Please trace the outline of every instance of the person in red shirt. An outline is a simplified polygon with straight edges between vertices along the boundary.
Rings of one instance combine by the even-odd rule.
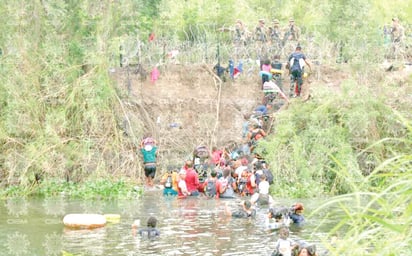
[[[198,188],[199,186],[199,180],[197,172],[193,169],[193,162],[191,161],[187,161],[185,165],[186,172],[186,176],[185,181],[186,181],[187,189],[190,193],[191,196],[198,196],[199,194]]]
[[[220,191],[223,191],[222,185],[220,181],[218,180],[217,176],[217,172],[214,170],[212,170],[210,175],[211,176],[207,178],[204,183],[204,192],[207,197],[212,198],[219,198],[220,196]]]
[[[212,150],[212,161],[214,165],[218,165],[222,157],[223,153],[224,152],[216,147],[213,147]]]

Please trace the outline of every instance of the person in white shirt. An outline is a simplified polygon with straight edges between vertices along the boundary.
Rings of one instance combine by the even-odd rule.
[[[251,198],[252,205],[253,205],[259,202],[260,205],[273,205],[274,201],[272,197],[269,193],[270,184],[269,183],[266,179],[266,176],[263,174],[261,174],[259,180],[260,178],[260,181],[258,187],[258,192],[254,193]]]
[[[183,169],[181,169],[179,173],[178,191],[178,197],[180,198],[184,198],[188,196],[190,196],[190,192],[188,191],[185,179],[186,177],[186,171]]]
[[[289,237],[289,229],[285,227],[284,227],[279,230],[279,239],[276,241],[275,252],[271,254],[274,255],[278,255],[287,256],[291,256],[292,254],[292,250],[299,245],[291,239]]]

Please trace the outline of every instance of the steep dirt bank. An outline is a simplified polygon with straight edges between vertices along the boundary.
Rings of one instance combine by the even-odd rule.
[[[126,69],[117,69],[114,74],[120,88],[127,90],[129,76],[131,86],[130,97],[136,100],[148,115],[144,122],[144,129],[155,137],[158,142],[163,162],[176,162],[180,158],[187,157],[196,145],[205,144],[211,147],[215,145],[220,146],[227,145],[235,141],[240,141],[243,119],[243,114],[248,113],[262,101],[262,94],[259,85],[259,79],[257,75],[240,77],[235,81],[229,81],[221,83],[206,65],[187,66],[177,65],[170,65],[160,67],[160,78],[154,84],[150,80],[150,76],[146,81],[141,81],[140,77],[130,71],[128,77]]]
[[[244,74],[234,81],[229,81],[221,83],[211,71],[212,66],[200,65],[187,66],[170,64],[160,67],[160,78],[154,84],[150,80],[150,76],[142,82],[139,75],[135,74],[132,67],[128,73],[126,68],[118,68],[112,73],[120,89],[126,92],[129,91],[129,99],[139,107],[132,110],[140,113],[129,113],[132,117],[142,120],[144,132],[154,136],[158,142],[160,153],[159,157],[162,165],[181,163],[182,159],[189,156],[194,147],[201,144],[205,144],[211,147],[215,145],[221,147],[232,143],[241,141],[241,133],[244,114],[249,113],[262,101],[262,95],[259,78],[257,72],[249,75]],[[352,76],[344,67],[332,68],[328,66],[314,65],[313,72],[308,81],[307,86],[303,88],[304,92],[303,99],[322,87],[339,93],[341,82]],[[288,77],[283,82],[286,91],[288,84]],[[301,99],[293,99],[292,104],[303,101]],[[390,73],[391,77],[399,77],[395,74]]]

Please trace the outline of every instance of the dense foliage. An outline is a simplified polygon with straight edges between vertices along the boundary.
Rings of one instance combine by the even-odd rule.
[[[130,185],[122,182],[121,177],[141,177],[140,164],[135,155],[136,138],[140,138],[143,132],[142,116],[136,108],[123,105],[121,99],[126,96],[116,89],[108,73],[110,67],[119,66],[119,54],[152,64],[161,61],[165,48],[179,47],[186,50],[185,62],[217,61],[215,47],[219,43],[222,59],[231,55],[230,33],[215,33],[218,28],[232,27],[235,20],[239,18],[252,30],[260,17],[270,21],[276,17],[284,25],[293,16],[305,35],[302,41],[321,63],[333,63],[338,56],[348,61],[353,68],[353,80],[346,81],[341,95],[318,92],[312,100],[304,104],[293,104],[276,119],[275,133],[259,148],[270,162],[279,185],[274,189],[274,193],[285,196],[311,197],[320,194],[347,194],[329,202],[341,205],[347,214],[335,231],[344,241],[340,247],[330,249],[347,255],[347,244],[359,245],[350,254],[363,255],[367,250],[383,255],[407,255],[411,240],[411,215],[410,197],[412,132],[410,120],[410,103],[402,104],[387,97],[400,88],[398,83],[377,85],[375,63],[383,60],[382,41],[382,26],[396,16],[406,24],[411,22],[412,5],[407,1],[337,0],[284,1],[254,0],[209,0],[205,1],[137,0],[107,1],[77,0],[48,0],[36,1],[22,0],[0,5],[0,54],[0,175],[2,195],[35,194],[47,196],[75,190],[78,197],[124,195],[130,193]],[[148,37],[153,31],[162,47],[156,51],[147,44]],[[359,202],[348,211],[347,203]],[[110,177],[114,182],[94,181]],[[37,185],[38,180],[45,180],[41,185]]]

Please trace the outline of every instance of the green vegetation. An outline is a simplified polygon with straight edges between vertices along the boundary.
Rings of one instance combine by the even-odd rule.
[[[392,157],[408,155],[412,146],[410,139],[412,134],[410,129],[411,123],[402,119],[390,106],[385,103],[388,99],[379,97],[366,88],[360,88],[355,82],[347,82],[343,87],[343,92],[335,95],[324,95],[317,91],[312,100],[303,104],[292,104],[288,110],[279,114],[274,125],[275,131],[267,141],[260,144],[260,151],[270,162],[276,179],[280,185],[273,191],[281,196],[293,194],[297,197],[314,197],[320,194],[328,194],[333,195],[350,193],[362,190],[376,191],[392,183],[392,179],[372,179],[370,175],[375,172],[377,167]],[[407,169],[408,162],[404,161],[394,166],[387,166],[379,172],[392,173],[400,168]],[[398,111],[406,113],[411,106],[398,106]]]
[[[10,186],[0,192],[0,198],[9,197],[18,197],[23,195],[27,195],[50,198],[49,197],[63,196],[74,199],[93,199],[97,200],[102,199],[106,200],[111,199],[134,199],[142,195],[143,189],[128,181],[118,180],[114,181],[98,179],[91,181],[85,181],[81,183],[67,182],[51,180],[48,180],[37,185],[29,187],[15,186]]]
[[[412,211],[411,205],[412,133],[410,95],[411,76],[406,81],[382,80],[385,75],[376,68],[384,56],[381,27],[396,15],[404,24],[411,23],[412,5],[407,1],[357,1],[284,1],[246,0],[182,1],[160,0],[88,1],[73,0],[35,1],[24,0],[0,6],[0,119],[0,197],[23,195],[51,196],[63,193],[73,197],[90,198],[130,197],[142,192],[133,192],[132,182],[142,178],[140,161],[136,159],[136,143],[143,133],[143,119],[138,109],[122,104],[122,99],[129,97],[114,85],[108,73],[110,67],[119,66],[119,53],[138,62],[152,65],[162,61],[165,51],[179,46],[185,49],[180,58],[181,63],[201,62],[216,63],[216,45],[220,46],[220,58],[227,60],[233,51],[229,33],[216,33],[216,29],[231,26],[238,17],[252,30],[259,18],[270,20],[276,18],[285,24],[291,16],[301,26],[304,37],[301,42],[312,56],[324,65],[331,65],[338,60],[348,60],[352,75],[351,80],[343,81],[342,93],[316,91],[312,100],[305,103],[293,103],[288,109],[277,116],[274,134],[258,148],[270,162],[279,185],[272,192],[280,196],[311,197],[325,194],[338,196],[319,208],[331,214],[330,205],[339,205],[339,213],[345,213],[340,224],[330,233],[338,236],[337,247],[329,247],[334,254],[372,255],[410,255]],[[151,32],[155,32],[159,45],[149,45],[146,40]],[[133,118],[125,113],[136,112]]]

